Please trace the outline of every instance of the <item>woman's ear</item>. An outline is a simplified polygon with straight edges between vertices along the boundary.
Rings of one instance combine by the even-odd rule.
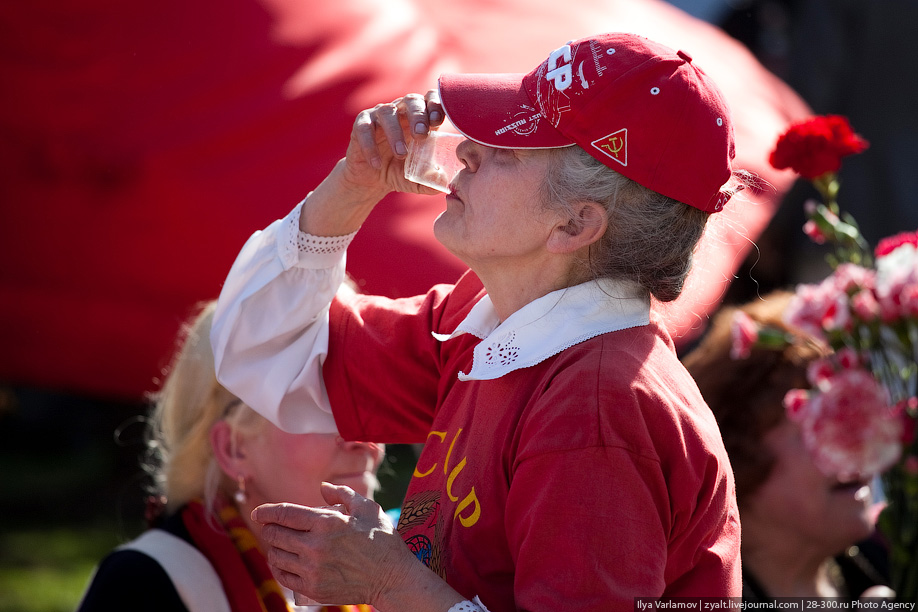
[[[577,203],[573,206],[574,216],[566,223],[554,227],[549,237],[547,245],[549,252],[556,253],[573,253],[600,240],[605,233],[608,225],[608,221],[605,208],[597,202],[586,201]]]
[[[233,427],[226,420],[220,420],[211,427],[209,434],[210,442],[214,456],[224,473],[235,480],[242,470],[245,459],[245,453],[240,443],[239,436],[235,434]]]

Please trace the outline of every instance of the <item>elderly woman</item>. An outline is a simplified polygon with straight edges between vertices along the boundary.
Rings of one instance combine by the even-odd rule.
[[[349,486],[362,495],[372,496],[383,451],[379,445],[344,441],[333,433],[290,434],[279,430],[216,382],[209,334],[215,304],[211,302],[191,321],[158,397],[150,420],[149,451],[152,460],[148,468],[154,480],[157,496],[165,500],[150,530],[109,554],[100,564],[77,610],[84,612],[126,609],[155,612],[217,612],[286,611],[294,602],[294,594],[278,585],[262,554],[261,526],[250,519],[253,508],[267,502],[286,501],[310,505],[323,504],[320,486],[326,481]]]
[[[343,487],[326,486],[326,509],[272,504],[253,514],[273,546],[268,558],[287,585],[321,602],[366,602],[382,610],[487,610],[632,609],[635,597],[739,595],[739,527],[731,469],[714,420],[650,304],[678,298],[707,219],[729,199],[733,145],[730,117],[718,89],[686,54],[629,34],[604,34],[564,44],[529,74],[443,75],[438,90],[380,105],[357,115],[346,156],[288,217],[255,234],[244,247],[224,284],[213,334],[218,376],[226,386],[281,427],[293,431],[338,431],[346,439],[400,443],[425,442],[404,502],[396,535],[375,505]],[[407,181],[402,173],[408,144],[439,126],[445,114],[466,139],[456,151],[464,166],[454,179],[434,231],[439,240],[471,267],[457,282],[412,299],[332,299],[344,273],[344,249],[381,199],[390,191],[436,192]]]
[[[803,333],[788,326],[781,318],[793,294],[781,291],[736,308],[725,309],[714,320],[704,340],[684,360],[719,423],[735,474],[743,531],[742,554],[743,558],[744,598],[748,601],[768,601],[775,597],[847,597],[854,600],[866,592],[873,597],[889,596],[889,589],[876,587],[884,581],[876,565],[865,552],[875,553],[873,561],[882,561],[883,552],[875,542],[865,541],[874,531],[875,510],[870,489],[871,473],[847,481],[821,473],[804,443],[800,426],[786,417],[782,399],[790,389],[808,388],[807,367],[826,354],[827,349]],[[782,331],[790,341],[780,348],[754,347],[746,358],[732,358],[732,319],[738,310],[763,327]]]

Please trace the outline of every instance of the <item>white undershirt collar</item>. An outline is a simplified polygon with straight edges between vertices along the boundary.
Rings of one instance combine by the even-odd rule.
[[[481,298],[451,334],[432,333],[437,340],[444,341],[468,333],[482,339],[473,351],[473,363],[470,373],[459,372],[459,380],[492,380],[519,369],[532,366],[574,345],[604,333],[649,324],[650,301],[647,292],[635,282],[604,280],[592,281],[550,293],[528,304],[501,323],[488,294]]]

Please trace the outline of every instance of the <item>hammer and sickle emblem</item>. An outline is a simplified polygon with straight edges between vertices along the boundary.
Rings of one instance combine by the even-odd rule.
[[[628,147],[627,136],[627,129],[623,128],[596,140],[591,143],[595,148],[624,166],[627,166],[627,151]]]
[[[612,156],[617,158],[624,146],[624,142],[620,137],[614,136],[601,146],[609,152]]]

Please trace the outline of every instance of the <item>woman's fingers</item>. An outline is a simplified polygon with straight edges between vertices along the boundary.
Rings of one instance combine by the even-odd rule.
[[[426,137],[432,127],[440,126],[444,115],[437,90],[431,90],[425,95],[409,94],[390,103],[380,104],[373,108],[361,112],[355,122],[355,135],[368,161],[378,168],[373,162],[380,159],[379,151],[380,141],[375,131],[382,131],[393,155],[402,160],[407,154],[408,138]]]
[[[350,487],[323,482],[321,486],[321,492],[325,500],[343,514],[347,515],[360,522],[361,526],[365,528],[392,528],[391,522],[379,504],[358,494]]]
[[[439,127],[445,119],[445,112],[441,103],[438,89],[430,89],[425,96],[425,102],[427,115],[429,119],[429,125],[432,127]]]
[[[373,112],[377,109],[369,109],[360,112],[355,119],[353,130],[354,138],[363,156],[372,167],[378,170],[382,168],[382,162],[378,148],[375,130],[375,121]]]
[[[418,94],[408,94],[402,100],[407,124],[414,138],[418,136],[424,137],[430,132],[430,122],[428,114],[427,105],[425,97]]]
[[[298,543],[295,551],[288,550],[271,545],[265,549],[265,558],[271,569],[272,573],[279,583],[297,592],[314,598],[319,595],[315,590],[317,585],[321,583],[319,568],[315,561],[318,556],[311,551],[309,545],[309,534],[300,533],[297,537]]]
[[[321,517],[330,513],[329,509],[303,506],[287,503],[279,503],[275,504],[264,504],[255,508],[251,515],[254,521],[263,525],[277,524],[292,529],[303,531],[311,531],[316,527]]]
[[[428,116],[427,101],[425,97],[418,94],[408,94],[388,104],[378,105],[374,110],[377,125],[382,129],[393,153],[397,158],[402,159],[406,156],[409,138],[426,137],[430,130],[430,120]]]
[[[303,576],[308,576],[312,570],[311,563],[311,556],[308,554],[303,554],[306,550],[305,545],[288,542],[290,548],[280,547],[271,543],[265,552],[265,557],[269,564],[287,573]]]
[[[401,121],[400,115],[399,102],[394,103],[378,105],[374,111],[377,125],[384,133],[393,154],[399,158],[403,158],[407,153],[407,147]]]

